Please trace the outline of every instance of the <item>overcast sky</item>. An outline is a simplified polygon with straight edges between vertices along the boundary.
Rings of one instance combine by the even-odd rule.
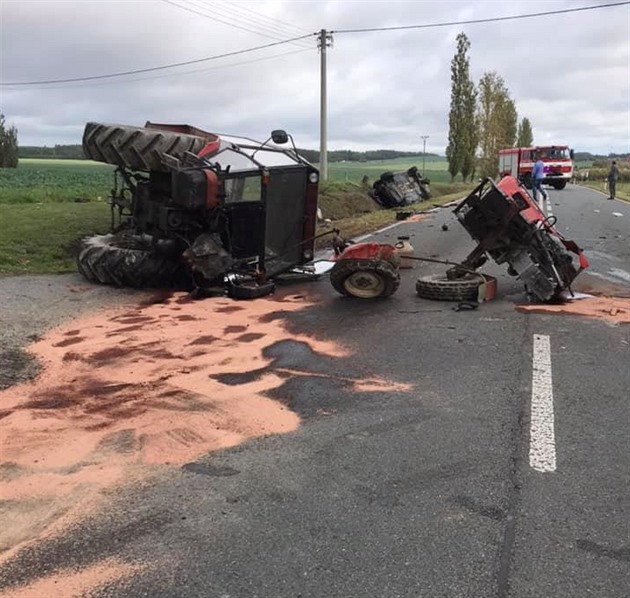
[[[415,25],[519,15],[614,3],[614,0],[476,1],[442,0],[387,1],[335,0],[0,0],[0,81],[6,83],[67,79],[104,75],[211,57],[332,29],[334,44],[328,51],[328,149],[391,149],[414,151],[423,149],[421,137],[427,135],[427,151],[443,154],[447,143],[450,94],[450,65],[458,32],[464,31],[470,40],[471,75],[476,82],[484,72],[495,71],[503,77],[520,114],[531,119],[535,143],[567,144],[579,151],[602,153],[630,151],[630,5],[512,21],[381,32],[344,33],[340,30]],[[0,108],[9,123],[17,127],[21,145],[47,145],[80,143],[84,124],[89,121],[142,125],[147,121],[190,124],[206,130],[265,139],[273,128],[285,128],[301,148],[319,148],[320,62],[315,35],[305,39],[231,57],[136,75],[78,83],[0,87]]]

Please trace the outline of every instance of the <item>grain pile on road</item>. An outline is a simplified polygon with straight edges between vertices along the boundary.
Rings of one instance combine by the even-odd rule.
[[[573,286],[574,291],[583,295],[591,295],[570,300],[561,304],[537,304],[516,306],[518,311],[533,313],[582,316],[599,319],[615,325],[630,323],[630,295],[628,288],[585,273],[583,273]]]
[[[305,343],[314,353],[339,358],[349,353],[338,345],[289,331],[282,315],[312,306],[305,297],[280,293],[274,297],[241,303],[222,298],[191,301],[183,294],[162,297],[157,303],[87,315],[54,330],[29,348],[45,366],[37,379],[0,392],[0,491],[5,502],[5,524],[0,530],[0,547],[6,560],[28,543],[54,535],[101,507],[116,485],[138,481],[168,465],[181,465],[213,450],[233,446],[251,438],[295,431],[301,420],[288,406],[266,397],[265,393],[284,384],[289,378],[322,374],[276,367],[266,349],[282,341]],[[350,389],[363,392],[407,389],[380,379],[343,379]]]

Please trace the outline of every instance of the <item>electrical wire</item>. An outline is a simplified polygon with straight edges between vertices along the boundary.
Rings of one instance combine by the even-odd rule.
[[[241,6],[234,4],[213,2],[209,0],[196,0],[196,5],[201,5],[204,9],[219,13],[233,19],[237,22],[251,26],[265,28],[270,32],[284,37],[297,35],[303,33],[309,33],[310,31],[304,28],[282,22],[264,15],[247,9],[243,9]]]
[[[184,5],[178,4],[172,0],[160,0],[167,4],[180,9],[226,25],[234,28],[261,36],[269,39],[273,39],[278,41],[281,39],[275,35],[264,33],[259,30],[235,24],[227,20],[221,19],[213,14],[209,14],[206,12],[201,12],[201,10],[207,10],[205,6],[200,6],[193,1],[195,0],[188,0],[188,5]],[[190,6],[192,3],[193,7]]]
[[[525,14],[501,17],[494,17],[482,19],[478,19],[433,23],[418,25],[396,26],[372,28],[331,30],[330,33],[334,34],[375,32],[418,29],[432,28],[459,25],[486,23],[532,18],[579,12],[625,5],[629,5],[630,1],[625,1],[614,3],[550,11]]]
[[[206,62],[243,54],[285,44],[295,40],[304,39],[317,35],[318,34],[308,34],[294,38],[275,42],[259,46],[198,59],[141,69],[132,70],[116,73],[83,77],[78,77],[65,79],[19,82],[6,82],[0,83],[1,87],[13,87],[31,85],[47,85],[65,83],[70,83],[108,79],[136,74],[152,72]]]
[[[30,85],[44,85],[70,83],[99,80],[157,71],[210,61],[251,52],[279,45],[319,36],[319,32],[316,32],[282,40],[259,46],[198,59],[154,67],[132,70],[116,73],[64,79],[18,82],[0,82],[0,87],[18,87]],[[328,34],[357,33],[420,29],[460,25],[499,22],[572,13],[629,5],[630,0],[628,1],[574,8],[501,17],[434,23],[414,25],[372,28],[331,30]],[[166,2],[184,9],[181,5],[176,4],[170,0],[162,0]]]
[[[34,83],[32,87],[22,87],[19,89],[37,89],[48,90],[71,89],[83,89],[95,87],[128,84],[174,77],[185,76],[251,64],[284,57],[311,51],[311,48],[301,48],[291,51],[262,57],[250,60],[184,71],[123,79],[119,79],[111,81],[105,81],[93,82],[89,81],[75,84],[53,85],[47,85],[43,88]]]

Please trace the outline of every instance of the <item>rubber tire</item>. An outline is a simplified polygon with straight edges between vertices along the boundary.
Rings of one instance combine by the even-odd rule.
[[[386,183],[388,182],[392,182],[394,179],[394,173],[390,171],[389,171],[382,173],[380,176],[380,180]]]
[[[481,277],[470,274],[460,279],[452,280],[447,279],[445,275],[429,275],[418,278],[416,284],[416,292],[419,297],[432,300],[451,301],[477,301],[479,291],[478,287],[484,282]]]
[[[522,177],[522,182],[526,189],[531,190],[533,187],[531,179],[531,175],[528,173]]]
[[[239,284],[230,284],[228,287],[228,296],[234,299],[245,300],[249,300],[262,297],[269,295],[275,291],[275,284],[271,281],[261,284],[255,282],[251,282]]]
[[[554,181],[552,184],[553,187],[557,190],[562,190],[566,187],[567,183],[566,179],[561,181]]]
[[[400,274],[396,266],[385,260],[366,260],[344,259],[335,263],[329,274],[331,283],[334,289],[342,295],[364,299],[383,298],[391,296],[398,288],[400,284]],[[382,282],[382,290],[379,294],[372,297],[365,297],[353,294],[346,284],[347,279],[354,274],[365,271],[371,272],[380,278]]]
[[[139,236],[132,237],[121,235],[109,234],[91,237],[83,240],[77,258],[77,266],[80,273],[88,280],[92,282],[122,287],[141,288],[186,288],[190,285],[191,277],[184,265],[180,260],[151,248],[151,242]]]
[[[169,171],[162,161],[163,154],[167,154],[181,160],[186,152],[196,154],[208,143],[204,138],[191,135],[182,134],[164,130],[90,122],[86,124],[83,136],[83,150],[86,157],[93,160],[124,167],[131,170],[150,171]]]

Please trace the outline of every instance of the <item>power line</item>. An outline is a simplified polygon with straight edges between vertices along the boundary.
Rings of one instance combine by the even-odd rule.
[[[161,74],[135,78],[110,81],[92,82],[83,82],[86,84],[50,86],[41,89],[52,90],[67,89],[78,89],[90,87],[107,86],[140,82],[172,77],[184,76],[240,66],[266,61],[311,51],[311,48],[302,48],[282,53],[234,63],[171,73]],[[32,89],[40,89],[35,87]]]
[[[193,1],[195,0],[189,0],[189,5],[187,6],[178,4],[172,0],[161,0],[165,3],[183,10],[226,25],[237,29],[265,37],[271,39],[278,40],[282,39],[277,36],[262,32],[259,30],[235,24],[229,21],[220,18],[212,14],[208,14],[207,12],[201,12],[201,10],[209,10],[204,6],[200,6]],[[190,4],[193,4],[194,8],[190,6]]]
[[[254,20],[259,24],[271,27],[279,31],[284,35],[288,32],[293,35],[299,32],[308,32],[308,30],[295,24],[291,23],[275,18],[264,15],[263,14],[236,4],[222,3],[221,4],[206,0],[200,0],[203,4],[214,7],[223,12],[229,13],[240,18],[245,18],[249,20]]]
[[[418,29],[441,27],[459,25],[486,23],[522,19],[562,14],[621,6],[630,4],[630,1],[614,3],[567,9],[563,9],[551,11],[501,17],[496,17],[480,19],[434,23],[419,25],[397,26],[373,28],[333,30],[330,32],[334,34],[347,33],[358,33],[388,31]]]
[[[210,61],[251,52],[318,36],[320,33],[311,33],[259,46],[198,59],[154,67],[125,71],[111,74],[50,80],[18,82],[0,83],[0,87],[36,85],[44,85],[68,83],[106,79],[157,71]],[[627,1],[583,7],[502,17],[434,23],[419,25],[398,26],[374,28],[334,30],[328,33],[358,33],[403,30],[431,28],[458,25],[485,23],[531,18],[578,12],[621,6],[630,4],[630,0]],[[186,10],[188,9],[169,0],[162,1]]]
[[[289,43],[298,40],[312,37],[317,34],[308,34],[299,37],[275,42],[255,47],[203,58],[149,68],[132,70],[116,73],[101,75],[63,79],[36,81],[20,82],[0,83],[0,86],[8,87],[9,86],[44,85],[99,80],[163,70],[171,68],[186,66],[220,59],[243,54]]]

